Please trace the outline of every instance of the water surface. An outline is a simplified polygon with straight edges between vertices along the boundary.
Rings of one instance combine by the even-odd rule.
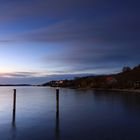
[[[129,93],[109,92],[86,90],[64,89],[60,89],[60,94],[59,113],[56,113],[56,99],[55,88],[43,87],[0,87],[0,140],[140,140],[140,94]],[[17,90],[16,121],[12,123],[13,89],[14,88],[18,89]]]

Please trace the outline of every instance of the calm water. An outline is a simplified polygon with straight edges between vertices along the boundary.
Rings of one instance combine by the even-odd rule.
[[[27,87],[0,87],[0,140],[140,140],[140,94],[136,94],[105,92],[97,92],[88,90],[60,89],[60,107],[59,114],[56,114],[55,88]],[[14,125],[12,122],[12,120],[13,88],[17,88],[17,102],[16,121]]]

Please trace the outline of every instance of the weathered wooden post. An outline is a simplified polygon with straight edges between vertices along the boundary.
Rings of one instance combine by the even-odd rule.
[[[15,124],[15,120],[16,112],[16,89],[13,89],[14,92],[13,97],[13,116],[12,120],[13,126]]]
[[[59,89],[56,89],[56,112],[59,113]]]
[[[59,140],[60,140],[60,136],[59,123],[59,89],[56,89],[56,139]]]

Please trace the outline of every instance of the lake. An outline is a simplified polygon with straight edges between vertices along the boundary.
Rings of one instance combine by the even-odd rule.
[[[129,93],[113,92],[97,91],[60,88],[60,92],[59,113],[56,113],[56,89],[48,87],[0,87],[0,140],[140,140],[140,94]],[[13,96],[13,89],[16,88],[17,90],[16,116],[15,123],[12,123]]]

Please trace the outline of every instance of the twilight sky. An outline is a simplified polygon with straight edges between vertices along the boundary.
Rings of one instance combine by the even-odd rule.
[[[0,3],[0,83],[40,83],[55,79],[64,79],[79,75],[94,74],[100,74],[115,73],[121,71],[122,67],[127,65],[132,67],[140,63],[140,7],[140,0],[64,0],[1,0]]]

